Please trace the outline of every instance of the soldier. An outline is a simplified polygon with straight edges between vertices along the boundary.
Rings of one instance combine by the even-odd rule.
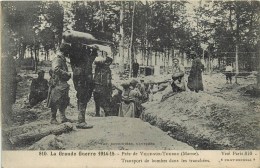
[[[171,84],[173,92],[179,92],[184,91],[186,90],[184,80],[184,73],[185,71],[183,66],[181,65],[180,64],[178,59],[176,58],[174,58],[173,61],[173,67],[172,84]]]
[[[112,84],[111,80],[112,78],[111,71],[109,67],[111,64],[113,60],[112,58],[108,57],[107,56],[105,60],[99,59],[101,60],[97,60],[96,58],[95,62],[96,66],[95,71],[94,82],[95,80],[94,99],[96,107],[96,116],[100,116],[100,107],[104,108],[105,116],[111,115],[111,109],[112,89]]]
[[[232,83],[232,81],[233,69],[232,65],[230,63],[226,66],[225,71],[226,79],[226,81],[227,85],[229,80],[231,85]]]
[[[148,93],[147,95],[146,88],[144,82],[143,78],[142,80],[141,78],[140,82],[139,86],[138,84],[140,92],[142,96],[142,103],[145,103],[146,102],[148,98]]]
[[[188,81],[187,86],[191,91],[195,91],[197,94],[200,90],[202,91],[204,90],[203,85],[202,77],[202,73],[204,70],[204,66],[201,62],[200,58],[197,56],[195,52],[192,52],[191,55],[193,58],[192,64],[190,72],[190,75],[188,77]]]
[[[31,86],[30,89],[29,100],[30,106],[33,106],[46,99],[48,94],[48,82],[45,78],[44,80],[44,73],[46,73],[42,70],[41,69],[38,73],[38,78],[32,80]]]
[[[57,55],[52,62],[52,78],[50,82],[50,87],[49,91],[48,104],[47,104],[51,109],[51,124],[58,124],[56,117],[57,111],[59,108],[62,123],[67,122],[71,122],[71,120],[67,119],[65,113],[66,108],[69,104],[69,85],[67,82],[71,77],[71,73],[68,73],[68,68],[66,62],[65,53],[63,48],[61,46],[60,51]]]
[[[72,69],[73,73],[73,81],[76,92],[77,91],[76,95],[77,99],[77,103],[79,112],[78,119],[78,123],[76,126],[77,128],[84,129],[92,128],[93,126],[92,125],[88,125],[85,121],[85,114],[87,106],[87,104],[91,98],[94,87],[94,83],[92,73],[92,64],[94,61],[97,55],[97,49],[88,47],[87,46],[80,43],[72,43],[70,49],[69,55]]]
[[[137,61],[137,59],[135,59],[135,61],[132,66],[133,68],[133,77],[136,78],[138,74],[139,69],[139,65]]]

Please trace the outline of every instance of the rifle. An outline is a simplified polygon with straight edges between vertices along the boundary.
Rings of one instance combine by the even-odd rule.
[[[48,89],[47,103],[47,105],[45,106],[50,107],[50,99],[52,88],[54,86],[50,85]]]
[[[53,79],[54,81],[53,77],[53,73],[51,69],[49,73],[50,73],[50,78],[48,91],[47,102],[47,107],[50,107],[50,100],[51,92],[54,86],[54,82]]]
[[[112,86],[113,88],[118,90],[118,91],[122,92],[122,90],[115,85],[113,83]]]

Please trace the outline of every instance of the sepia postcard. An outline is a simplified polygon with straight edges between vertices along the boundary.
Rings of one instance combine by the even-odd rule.
[[[195,167],[236,168],[243,167],[260,168],[260,1],[249,0],[233,1],[195,0],[191,1],[137,0],[125,1],[105,0],[67,1],[60,1],[1,1],[1,141],[1,167],[6,168],[55,168],[120,167],[176,167],[191,168]]]

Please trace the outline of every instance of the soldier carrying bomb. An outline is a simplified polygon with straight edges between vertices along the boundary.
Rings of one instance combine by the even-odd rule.
[[[106,42],[98,40],[90,34],[71,30],[63,33],[63,40],[66,44],[71,43],[65,47],[67,48],[73,73],[73,81],[76,92],[77,102],[79,114],[78,117],[78,123],[76,126],[77,128],[84,129],[92,128],[92,125],[88,125],[85,121],[85,116],[87,105],[91,98],[94,88],[94,84],[92,70],[92,65],[97,55],[97,47],[90,47],[87,45],[96,44],[109,44]]]
[[[69,55],[72,69],[73,73],[73,81],[76,92],[78,111],[79,111],[77,128],[86,129],[94,127],[92,125],[88,125],[85,121],[85,116],[87,105],[91,98],[94,87],[93,77],[92,70],[92,63],[94,62],[95,58],[97,55],[97,50],[93,48],[87,47],[87,46],[80,43],[72,43],[71,46]]]

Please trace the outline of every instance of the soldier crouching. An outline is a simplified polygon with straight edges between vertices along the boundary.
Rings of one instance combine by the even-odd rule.
[[[47,102],[48,107],[52,108],[51,109],[51,124],[58,124],[58,122],[56,118],[57,111],[59,108],[62,123],[67,122],[71,122],[71,120],[67,119],[65,114],[65,110],[69,104],[70,97],[69,99],[69,85],[67,82],[71,77],[71,73],[68,73],[68,68],[66,63],[65,54],[63,50],[61,48],[56,57],[52,62],[52,76],[50,82],[49,94]]]

